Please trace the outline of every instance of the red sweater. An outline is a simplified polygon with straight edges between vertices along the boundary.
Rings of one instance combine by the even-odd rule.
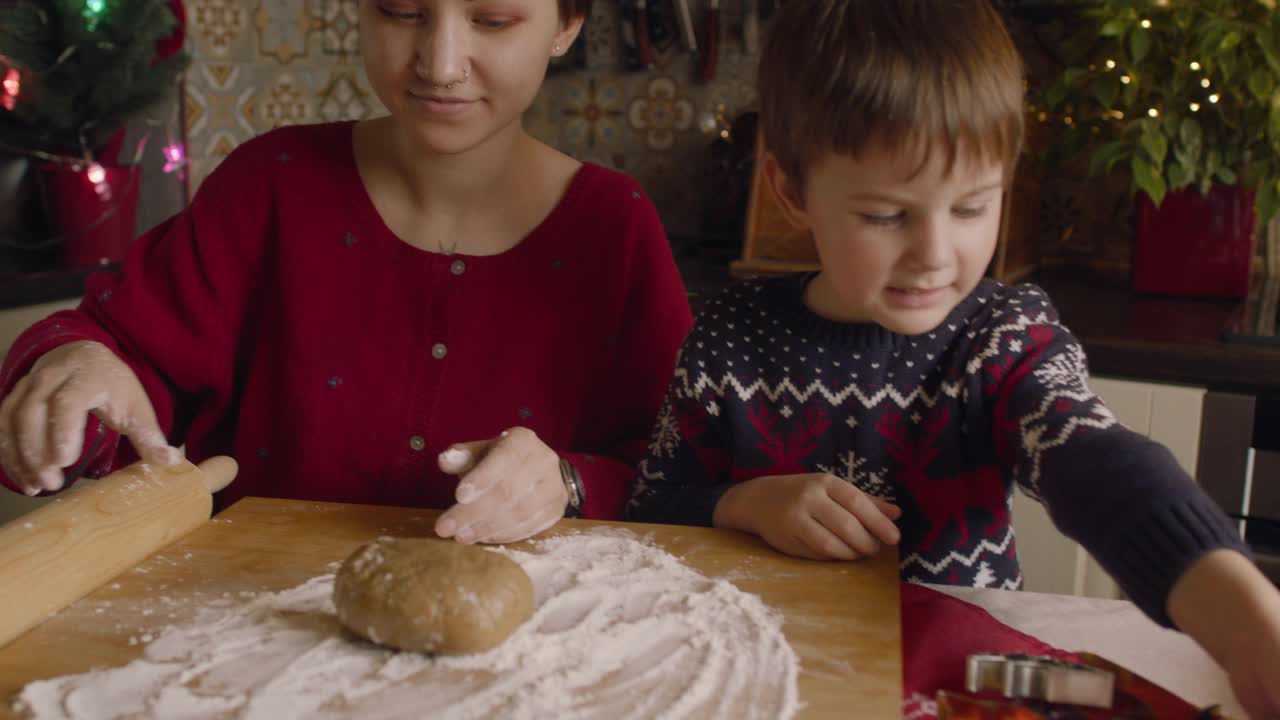
[[[577,466],[586,488],[585,516],[617,517],[683,338],[692,322],[686,295],[656,211],[634,180],[599,166],[584,164],[553,212],[516,247],[497,256],[445,255],[419,250],[399,240],[384,224],[355,169],[350,123],[283,128],[248,142],[231,154],[205,182],[189,207],[133,243],[121,275],[94,274],[79,308],[43,320],[18,338],[0,370],[0,397],[7,394],[40,355],[61,344],[86,338],[107,344],[130,364],[146,389],[168,438],[194,461],[229,453],[240,462],[240,476],[219,498],[223,506],[246,495],[443,508],[452,504],[456,479],[437,470],[436,454],[453,442],[491,438],[510,426],[524,425]],[[127,441],[110,432],[87,475],[96,477],[137,458]],[[85,440],[100,432],[92,419]]]

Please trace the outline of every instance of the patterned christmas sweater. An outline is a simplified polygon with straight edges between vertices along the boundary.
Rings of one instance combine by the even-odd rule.
[[[1059,529],[1088,549],[1148,616],[1169,626],[1164,603],[1172,583],[1201,554],[1223,546],[1248,553],[1229,520],[1180,468],[1168,449],[1122,426],[1088,386],[1085,355],[1039,287],[983,281],[935,330],[914,336],[896,334],[876,324],[837,323],[815,315],[802,304],[804,286],[812,276],[800,275],[741,283],[709,302],[683,347],[628,508],[629,517],[641,521],[710,525],[716,503],[731,484],[762,476],[824,472],[840,477],[866,492],[893,501],[903,509],[900,574],[904,580],[1017,589],[1022,583],[1010,513],[1014,484],[1042,502]]]

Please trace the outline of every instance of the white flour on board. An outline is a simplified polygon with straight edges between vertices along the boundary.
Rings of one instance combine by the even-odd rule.
[[[240,606],[203,610],[192,622],[159,630],[142,657],[126,666],[31,683],[19,695],[18,710],[31,718],[228,718],[278,720],[289,718],[608,718],[791,718],[797,710],[798,659],[782,633],[782,616],[727,581],[707,579],[666,552],[624,531],[599,531],[537,540],[534,553],[503,551],[522,565],[533,581],[538,602],[534,617],[499,647],[481,654],[436,658],[416,653],[393,652],[355,639],[338,625],[332,601],[333,574],[320,576],[287,591],[261,595]]]

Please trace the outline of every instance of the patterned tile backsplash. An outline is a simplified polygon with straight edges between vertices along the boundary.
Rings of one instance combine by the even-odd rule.
[[[619,169],[638,179],[654,199],[671,236],[688,236],[698,233],[706,149],[716,133],[754,101],[755,56],[744,51],[733,2],[721,19],[723,35],[714,81],[695,82],[693,56],[672,34],[655,48],[653,67],[636,73],[624,70],[619,1],[597,0],[580,42],[585,42],[586,68],[554,69],[524,119],[529,133],[577,158]],[[358,47],[358,0],[187,0],[188,46],[193,61],[186,77],[183,120],[191,165],[191,190],[235,147],[253,136],[282,125],[365,118],[383,111],[364,78]],[[702,0],[693,0],[695,15]]]

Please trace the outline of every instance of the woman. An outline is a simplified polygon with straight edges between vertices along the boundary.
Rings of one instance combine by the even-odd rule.
[[[567,513],[616,518],[681,341],[691,322],[687,301],[656,212],[633,180],[597,166],[581,164],[526,135],[519,121],[540,87],[550,58],[568,52],[589,9],[589,0],[380,0],[361,0],[361,38],[366,73],[389,115],[364,122],[282,128],[243,144],[207,179],[189,207],[134,243],[121,276],[95,275],[80,308],[39,322],[16,342],[0,371],[0,464],[6,485],[29,494],[59,490],[68,466],[99,475],[136,458],[172,464],[182,443],[193,460],[227,452],[239,459],[242,473],[220,501],[253,495],[445,508],[435,530],[463,542],[508,542],[532,536]]]

